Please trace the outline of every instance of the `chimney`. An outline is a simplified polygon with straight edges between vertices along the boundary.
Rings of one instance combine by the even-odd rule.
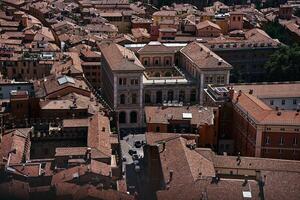
[[[249,95],[250,93],[252,96],[253,92],[253,89],[250,89],[249,91]]]
[[[248,181],[248,175],[245,175],[243,184],[241,185],[244,187],[247,185]]]
[[[229,94],[228,92],[230,100],[232,100],[234,96],[234,90],[231,86],[231,88],[229,88]]]
[[[239,89],[238,96],[239,97],[240,97],[242,93],[241,89],[240,91]]]
[[[172,170],[170,170],[169,173],[169,184],[172,180],[172,179],[174,171]]]
[[[240,152],[238,152],[238,156],[236,160],[237,161],[237,165],[240,165],[241,161]]]
[[[165,150],[166,146],[165,142],[163,142],[163,152]]]
[[[86,161],[89,162],[90,162],[91,158],[91,149],[89,146],[86,151],[85,158]]]
[[[275,109],[277,112],[279,110],[278,106],[276,106]]]

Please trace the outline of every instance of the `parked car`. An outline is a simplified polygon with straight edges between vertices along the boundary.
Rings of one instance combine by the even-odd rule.
[[[137,149],[138,148],[142,147],[143,143],[140,141],[135,141],[134,145]]]
[[[137,151],[135,150],[130,149],[128,152],[132,157],[133,154],[137,154]]]
[[[133,162],[135,166],[139,164],[139,161],[138,160],[134,160]]]
[[[137,165],[135,166],[135,170],[138,174],[139,173],[141,169],[139,165]]]
[[[138,160],[139,158],[140,157],[136,154],[133,154],[132,157],[133,160]]]

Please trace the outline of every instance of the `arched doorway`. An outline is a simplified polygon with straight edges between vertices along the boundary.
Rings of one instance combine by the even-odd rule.
[[[126,123],[126,112],[120,112],[119,115],[119,123]]]
[[[132,111],[130,114],[130,123],[137,123],[137,112],[136,111]]]

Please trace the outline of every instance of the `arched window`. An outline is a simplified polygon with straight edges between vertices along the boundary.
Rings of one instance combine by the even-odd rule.
[[[174,94],[173,90],[169,90],[168,93],[168,101],[173,101],[174,95]]]
[[[147,66],[148,64],[148,60],[145,59],[144,62],[144,66]]]
[[[179,93],[179,100],[180,102],[184,102],[185,100],[185,91],[183,90],[182,89]]]
[[[196,100],[196,91],[194,88],[191,92],[190,96],[190,100],[191,102],[195,102]]]
[[[170,64],[170,60],[168,59],[165,60],[165,65],[169,66]]]
[[[136,111],[132,111],[130,114],[130,123],[137,123],[137,112]]]
[[[120,112],[119,115],[119,123],[126,123],[126,113],[124,112]]]
[[[120,104],[125,104],[125,94],[121,94],[120,97]]]
[[[156,94],[156,103],[162,103],[162,91],[157,91]]]

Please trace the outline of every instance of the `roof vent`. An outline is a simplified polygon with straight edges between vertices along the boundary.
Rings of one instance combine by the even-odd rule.
[[[253,94],[253,89],[250,89],[249,92],[249,94]]]
[[[219,58],[218,65],[222,65],[222,60],[220,59]]]
[[[280,110],[278,113],[277,111],[277,115],[280,116],[281,114]]]

